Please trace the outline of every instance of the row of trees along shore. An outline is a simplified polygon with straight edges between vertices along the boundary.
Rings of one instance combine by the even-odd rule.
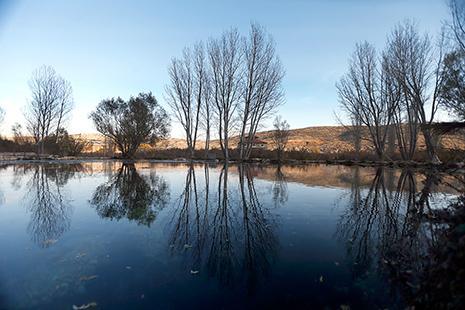
[[[200,131],[204,130],[205,142],[205,156],[208,157],[212,130],[216,128],[216,134],[225,160],[230,160],[230,138],[234,133],[239,134],[239,160],[246,160],[250,157],[256,133],[266,118],[273,114],[278,106],[283,103],[283,92],[281,83],[284,75],[284,71],[280,61],[276,54],[275,47],[272,37],[259,25],[252,24],[248,36],[243,37],[235,28],[225,32],[218,38],[211,38],[207,43],[199,42],[191,48],[185,48],[181,58],[173,58],[169,67],[169,74],[170,82],[166,87],[166,99],[175,117],[183,127],[189,155],[192,159]]]
[[[235,28],[225,32],[218,38],[211,38],[206,44],[199,42],[192,48],[185,48],[180,59],[173,58],[168,69],[170,83],[166,87],[166,100],[174,117],[183,126],[189,158],[193,158],[197,140],[202,131],[205,137],[205,158],[209,157],[210,140],[212,136],[218,137],[225,161],[230,159],[230,137],[239,134],[239,160],[247,160],[250,156],[256,133],[261,127],[264,120],[270,117],[283,102],[282,82],[284,71],[276,52],[272,37],[260,25],[252,24],[248,36],[242,36]],[[122,158],[132,158],[143,143],[153,143],[168,136],[170,125],[170,118],[168,114],[151,93],[142,93],[126,100],[119,97],[102,100],[90,116],[98,132],[110,140],[120,150]],[[43,66],[34,72],[29,84],[32,95],[26,110],[27,130],[34,138],[39,155],[44,153],[46,142],[51,137],[58,142],[61,135],[66,132],[64,124],[73,107],[72,90],[70,83],[59,75],[51,67]],[[288,131],[288,124],[280,121],[277,131],[281,136],[276,138],[280,156],[283,150],[287,135],[283,133],[284,129]],[[21,130],[21,125],[14,125],[15,137]]]
[[[461,128],[465,119],[465,4],[455,0],[449,1],[452,22],[443,30],[436,44],[429,35],[419,33],[414,23],[409,21],[398,24],[388,36],[385,49],[378,53],[373,45],[367,42],[358,43],[350,60],[348,71],[336,85],[341,106],[351,123],[352,137],[356,151],[360,152],[361,138],[368,138],[379,160],[390,160],[388,149],[395,143],[402,160],[412,160],[417,149],[419,133],[423,136],[429,160],[434,163],[440,163],[437,153],[437,138],[433,131],[439,109],[444,108],[461,121]]]
[[[387,38],[386,47],[379,53],[368,41],[357,44],[349,64],[349,70],[337,84],[340,105],[350,121],[355,150],[359,152],[362,139],[368,139],[380,160],[389,160],[393,144],[404,161],[413,159],[417,149],[419,133],[423,136],[430,161],[438,163],[436,136],[433,131],[439,109],[446,109],[463,123],[465,116],[465,4],[458,0],[449,0],[451,20],[436,44],[429,35],[419,33],[414,23],[407,21],[396,26]],[[239,137],[239,160],[246,160],[250,157],[256,133],[284,101],[282,85],[284,69],[277,55],[273,38],[259,24],[252,24],[247,35],[241,35],[237,29],[232,29],[215,38],[186,47],[179,58],[173,58],[168,68],[169,81],[166,87],[165,98],[174,117],[184,129],[188,155],[192,159],[197,142],[202,134],[205,138],[205,158],[209,157],[210,141],[212,137],[218,138],[224,160],[230,160],[230,138],[235,135]],[[24,128],[32,136],[38,153],[42,155],[51,144],[59,154],[71,155],[80,153],[86,144],[68,136],[65,125],[74,104],[71,84],[47,65],[35,70],[30,81],[31,97],[25,109],[26,128],[16,123],[12,129],[17,143],[25,142]],[[124,158],[133,157],[141,144],[154,142],[168,136],[170,121],[168,114],[151,93],[142,93],[126,101],[119,97],[102,100],[90,116],[97,130],[116,145]],[[274,124],[274,139],[280,160],[289,136],[289,125],[277,117]],[[0,107],[0,121],[5,117]]]

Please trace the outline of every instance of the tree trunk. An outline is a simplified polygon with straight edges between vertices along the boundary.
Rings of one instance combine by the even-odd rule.
[[[422,128],[422,130],[429,159],[433,164],[440,164],[441,162],[438,156],[437,157],[436,146],[434,143],[432,134],[429,128]]]

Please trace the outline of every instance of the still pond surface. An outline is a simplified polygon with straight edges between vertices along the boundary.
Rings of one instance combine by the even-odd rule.
[[[248,166],[194,165],[157,163],[86,162],[74,164],[24,164],[0,166],[0,308],[69,309],[101,308],[106,309],[150,308],[159,309],[196,308],[200,309],[279,308],[349,309],[404,308],[407,299],[405,286],[394,279],[389,257],[394,259],[401,254],[416,258],[426,254],[434,236],[434,227],[429,223],[418,220],[422,213],[447,206],[464,190],[462,176],[405,170],[316,165],[310,166]]]

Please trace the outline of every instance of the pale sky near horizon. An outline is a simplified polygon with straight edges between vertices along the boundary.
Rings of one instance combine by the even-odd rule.
[[[406,19],[413,19],[421,30],[436,36],[449,13],[445,0],[307,0],[276,1],[272,0],[199,1],[57,1],[10,1],[0,0],[0,106],[7,112],[0,133],[8,135],[13,122],[25,122],[22,113],[29,96],[28,81],[33,70],[44,64],[53,66],[59,74],[72,83],[75,105],[68,127],[71,133],[96,132],[88,116],[101,99],[119,96],[127,98],[140,92],[151,91],[164,106],[164,89],[167,82],[167,67],[171,58],[180,55],[184,47],[220,34],[231,27],[236,27],[246,35],[251,22],[259,22],[273,35],[279,55],[286,71],[283,85],[287,101],[278,112],[295,128],[310,126],[336,124],[334,113],[338,107],[335,83],[346,70],[347,62],[356,42],[367,40],[382,49],[386,36],[396,24]],[[171,136],[182,137],[182,130],[174,123]]]

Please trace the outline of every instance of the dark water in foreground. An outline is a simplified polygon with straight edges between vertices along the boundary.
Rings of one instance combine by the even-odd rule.
[[[435,240],[435,225],[421,219],[427,212],[444,207],[456,199],[464,187],[463,176],[384,169],[334,166],[273,167],[247,166],[219,166],[143,163],[124,165],[116,161],[77,164],[13,165],[0,167],[0,308],[72,309],[73,305],[112,309],[145,308],[162,309],[185,308],[311,308],[344,309],[403,308],[417,283],[404,283],[395,277],[397,264],[391,262],[400,256],[410,258],[409,273],[416,272],[415,261],[428,254],[428,249]]]

